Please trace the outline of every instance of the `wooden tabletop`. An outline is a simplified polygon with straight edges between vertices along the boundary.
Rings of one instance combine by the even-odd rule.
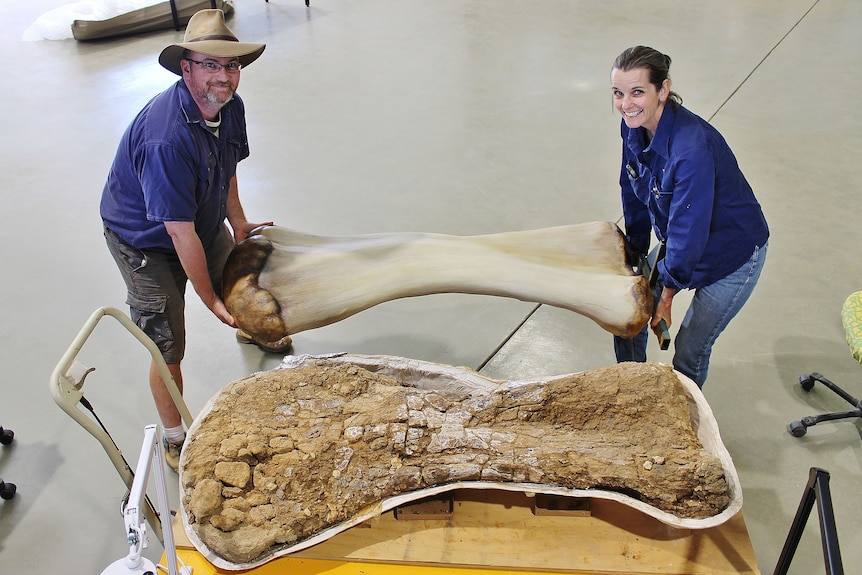
[[[257,575],[289,574],[306,575],[410,574],[414,575],[471,574],[515,575],[527,572],[663,574],[691,575],[760,574],[741,512],[720,526],[699,530],[677,529],[618,502],[600,499],[583,500],[585,508],[570,505],[571,497],[537,503],[535,498],[519,492],[465,489],[452,492],[451,512],[437,501],[399,511],[397,519],[395,510],[368,520],[317,545],[271,561],[247,572]],[[209,564],[192,546],[177,519],[173,526],[179,558],[193,567],[196,575],[232,573]]]

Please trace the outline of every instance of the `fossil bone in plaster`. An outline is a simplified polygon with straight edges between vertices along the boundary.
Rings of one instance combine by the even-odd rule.
[[[180,462],[183,525],[193,544],[216,566],[231,570],[247,569],[320,542],[398,505],[454,489],[493,489],[601,498],[621,502],[676,527],[702,529],[723,523],[742,507],[742,494],[732,460],[722,444],[712,412],[695,384],[666,365],[629,363],[543,380],[508,382],[488,379],[472,370],[389,356],[334,355],[286,357],[280,369],[256,374],[228,385],[208,402],[192,426]]]

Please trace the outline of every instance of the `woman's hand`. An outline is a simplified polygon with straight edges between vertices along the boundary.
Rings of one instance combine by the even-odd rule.
[[[660,335],[659,330],[659,323],[663,319],[669,329],[672,324],[671,312],[672,306],[672,301],[678,290],[664,286],[660,298],[650,324],[653,331],[656,335]]]

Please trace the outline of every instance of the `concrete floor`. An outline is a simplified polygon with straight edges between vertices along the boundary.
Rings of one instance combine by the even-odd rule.
[[[862,4],[854,0],[734,0],[714,2],[544,0],[535,3],[506,0],[313,0],[310,10],[299,0],[238,0],[231,26],[242,40],[267,42],[263,57],[243,73],[240,91],[247,105],[252,156],[240,166],[240,190],[248,217],[322,235],[407,231],[478,234],[620,218],[618,118],[611,108],[608,75],[613,58],[628,45],[649,44],[673,56],[674,86],[690,109],[711,120],[727,137],[764,208],[772,230],[768,265],[753,298],[718,342],[705,391],[742,480],[745,517],[762,572],[772,572],[813,465],[829,470],[845,571],[862,563],[862,532],[859,528],[862,451],[857,423],[823,423],[798,440],[786,431],[789,420],[847,406],[821,387],[805,394],[796,381],[800,374],[817,370],[861,395],[862,368],[849,356],[838,313],[846,295],[862,288],[857,206],[862,142],[860,31]],[[52,402],[48,386],[50,373],[86,319],[100,306],[124,307],[124,287],[104,244],[98,212],[100,190],[122,130],[145,102],[176,79],[156,63],[157,53],[183,36],[173,30],[104,42],[20,41],[23,31],[40,15],[64,0],[9,0],[0,23],[0,47],[4,56],[1,148],[5,222],[0,231],[5,272],[0,288],[4,325],[0,338],[3,374],[0,424],[15,431],[16,442],[0,451],[0,476],[19,485],[17,498],[0,503],[0,572],[11,573],[97,573],[126,552],[119,506],[125,488],[99,445]],[[336,324],[296,335],[294,353],[346,352],[396,355],[477,368],[494,378],[519,379],[573,372],[613,363],[610,336],[586,318],[552,308],[494,297],[440,295],[386,303]],[[84,390],[130,461],[136,461],[144,426],[156,420],[145,379],[148,357],[144,349],[109,319],[98,328],[78,357],[96,368]],[[188,313],[189,341],[185,367],[187,402],[194,412],[225,383],[279,363],[253,347],[240,345],[191,294]],[[822,573],[823,561],[816,519],[813,514],[790,573]],[[651,359],[670,362],[670,353],[651,350]]]

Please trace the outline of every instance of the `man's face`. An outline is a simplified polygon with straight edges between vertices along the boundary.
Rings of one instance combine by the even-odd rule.
[[[239,67],[231,72],[225,66],[231,63],[237,63],[237,57],[217,57],[209,56],[195,52],[190,52],[185,59],[181,61],[181,67],[185,81],[194,99],[202,109],[219,109],[231,100],[238,86],[240,78],[240,72]]]

